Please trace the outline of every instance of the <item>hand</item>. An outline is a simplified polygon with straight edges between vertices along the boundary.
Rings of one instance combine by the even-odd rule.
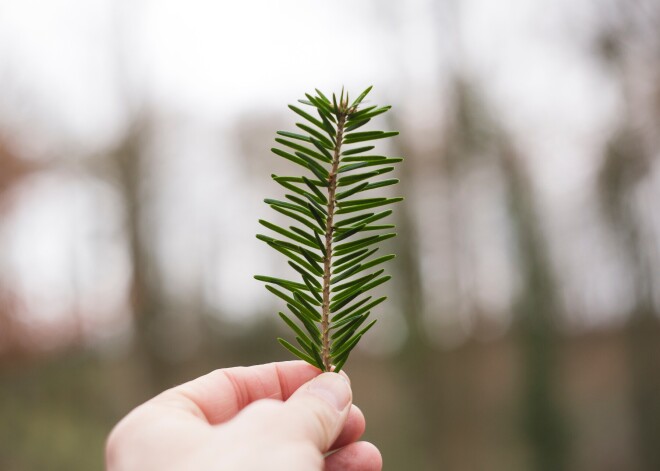
[[[357,441],[365,430],[365,420],[360,410],[352,404],[352,393],[345,373],[323,373],[302,361],[293,361],[218,370],[162,393],[134,410],[115,427],[108,440],[106,452],[106,470],[111,471],[148,471],[152,470],[221,471],[376,471],[381,470],[382,460],[379,451],[370,443]]]

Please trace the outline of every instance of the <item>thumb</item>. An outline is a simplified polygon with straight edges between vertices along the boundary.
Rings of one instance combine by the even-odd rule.
[[[299,388],[283,405],[283,417],[286,425],[281,432],[288,435],[286,438],[311,442],[321,452],[326,452],[342,430],[347,419],[352,401],[352,392],[347,378],[344,374],[330,373],[323,373]]]

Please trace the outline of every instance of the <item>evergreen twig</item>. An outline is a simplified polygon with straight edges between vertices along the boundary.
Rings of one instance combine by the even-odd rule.
[[[304,168],[310,174],[298,177],[271,176],[275,181],[291,192],[285,195],[286,201],[266,199],[266,203],[276,211],[304,225],[285,228],[268,221],[260,220],[261,224],[285,239],[258,234],[258,238],[286,256],[299,279],[295,281],[260,275],[254,277],[266,284],[266,288],[284,301],[298,323],[280,311],[280,316],[296,335],[297,346],[283,339],[277,339],[291,353],[324,371],[340,371],[352,350],[376,321],[364,325],[372,309],[387,298],[382,297],[366,305],[371,298],[367,292],[391,279],[379,265],[392,259],[395,255],[383,255],[370,259],[378,250],[378,243],[393,237],[395,233],[381,232],[395,227],[390,224],[373,223],[390,215],[392,210],[381,211],[382,207],[403,200],[398,198],[362,196],[363,192],[398,183],[396,179],[373,181],[375,177],[394,170],[392,166],[404,159],[366,154],[376,148],[368,142],[395,136],[399,133],[361,129],[373,118],[389,110],[389,106],[361,106],[372,87],[368,88],[351,103],[343,88],[339,97],[332,93],[332,101],[319,90],[299,102],[312,108],[312,113],[293,105],[288,107],[306,121],[295,126],[306,133],[278,131],[277,143],[284,147],[271,149],[274,154]],[[378,270],[364,273],[377,266]]]

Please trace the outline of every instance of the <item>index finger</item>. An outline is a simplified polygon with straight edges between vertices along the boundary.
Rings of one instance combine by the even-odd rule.
[[[219,424],[232,418],[241,410],[254,401],[267,398],[281,400],[285,400],[302,385],[320,374],[320,370],[303,361],[287,361],[247,367],[237,367],[215,370],[208,374],[168,390],[156,397],[152,401],[178,401],[178,405],[203,418],[211,424]]]

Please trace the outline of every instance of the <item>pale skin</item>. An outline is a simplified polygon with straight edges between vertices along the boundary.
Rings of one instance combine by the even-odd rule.
[[[323,373],[304,362],[293,361],[218,370],[164,392],[135,409],[114,428],[108,440],[106,451],[106,471],[179,471],[221,471],[378,471],[382,469],[381,454],[374,445],[359,440],[365,429],[365,420],[361,411],[352,404],[352,394],[348,377],[342,373]]]

